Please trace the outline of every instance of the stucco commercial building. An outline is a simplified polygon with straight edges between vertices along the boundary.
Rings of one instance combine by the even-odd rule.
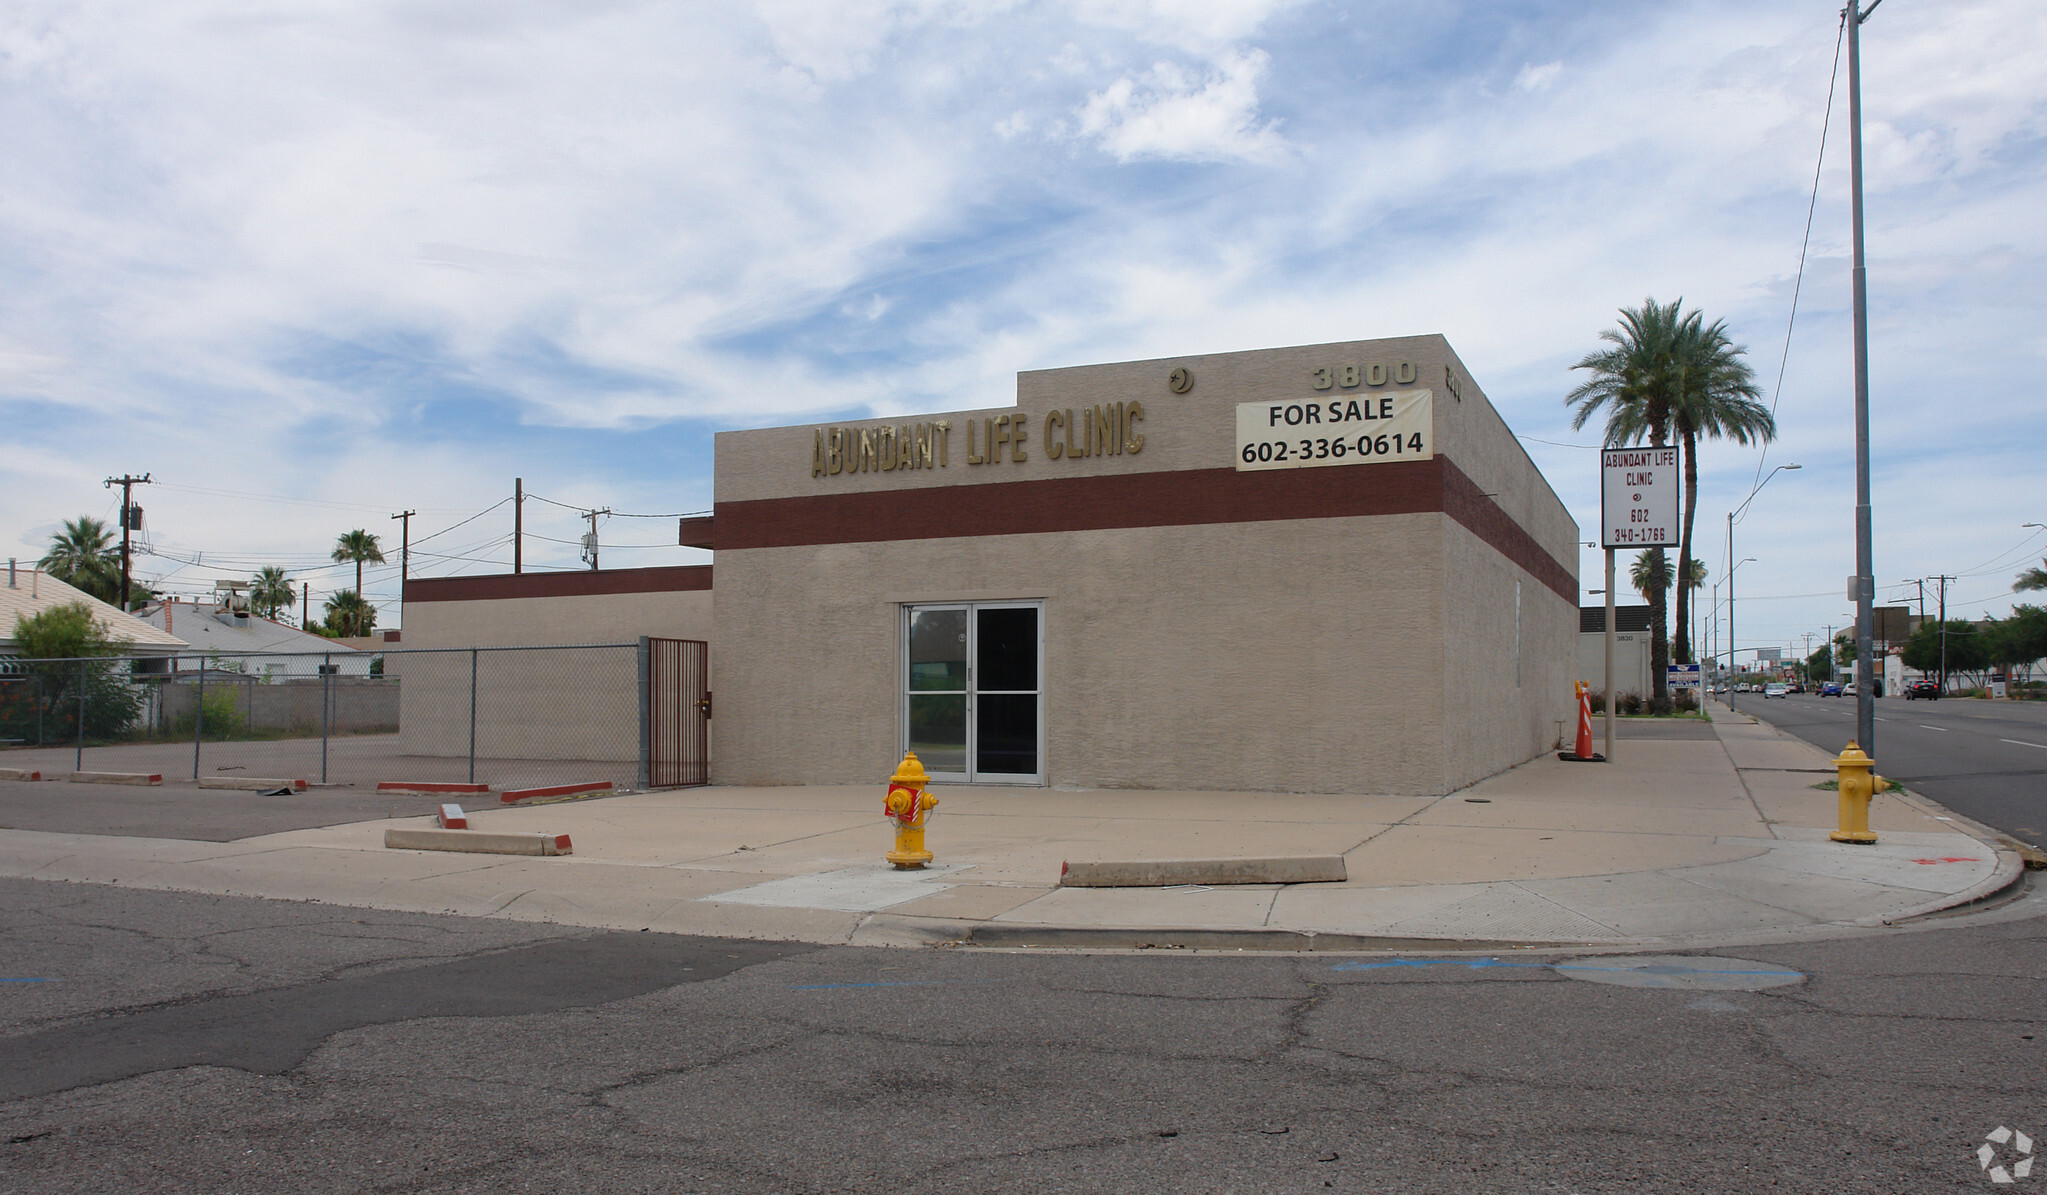
[[[732,784],[876,782],[911,748],[947,782],[1085,787],[1441,794],[1548,750],[1571,711],[1578,628],[1575,523],[1442,337],[1423,336],[1023,372],[1014,407],[718,435],[710,637],[717,678],[711,779]]]

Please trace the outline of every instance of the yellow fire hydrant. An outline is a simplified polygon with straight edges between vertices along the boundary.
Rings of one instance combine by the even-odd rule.
[[[1837,768],[1838,812],[1839,828],[1829,836],[1834,842],[1872,844],[1878,841],[1877,835],[1869,829],[1869,808],[1874,795],[1888,789],[1889,781],[1873,772],[1874,761],[1864,753],[1857,742],[1851,740],[1842,753],[1832,761]]]
[[[933,860],[933,853],[925,848],[924,837],[927,820],[939,801],[925,791],[930,778],[913,751],[907,753],[890,781],[884,804],[884,814],[895,822],[895,848],[884,857],[898,869],[920,869]]]

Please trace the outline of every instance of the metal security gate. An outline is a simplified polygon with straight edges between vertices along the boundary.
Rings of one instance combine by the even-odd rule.
[[[644,643],[643,728],[643,753],[646,764],[646,783],[650,788],[708,785],[709,722],[711,715],[711,695],[708,685],[708,645],[705,641],[647,638]]]

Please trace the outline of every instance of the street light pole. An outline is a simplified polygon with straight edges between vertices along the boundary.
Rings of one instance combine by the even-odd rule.
[[[1778,466],[1762,479],[1738,507],[1729,512],[1727,539],[1729,561],[1734,562],[1734,526],[1737,519],[1776,474],[1783,471],[1795,471],[1803,468],[1799,463]],[[1735,590],[1733,582],[1733,571],[1739,564],[1730,563],[1727,579],[1730,593],[1728,616],[1729,640],[1729,671],[1733,671],[1735,653],[1734,614]],[[1730,712],[1734,709],[1734,688],[1731,682],[1728,693]],[[1751,558],[1740,562],[1750,562]]]
[[[1874,758],[1874,686],[1872,673],[1874,584],[1868,415],[1868,351],[1863,207],[1859,53],[1859,28],[1883,0],[1874,0],[1864,9],[1858,0],[1851,0],[1846,9],[1850,116],[1852,267],[1856,464],[1856,573],[1851,586],[1856,606],[1857,741],[1864,752]]]

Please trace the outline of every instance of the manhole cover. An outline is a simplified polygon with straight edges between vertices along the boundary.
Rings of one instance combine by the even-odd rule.
[[[1582,958],[1553,964],[1554,971],[1570,978],[1619,986],[1693,990],[1752,991],[1800,983],[1805,977],[1799,972],[1777,965],[1749,960],[1708,956],[1627,956]]]

